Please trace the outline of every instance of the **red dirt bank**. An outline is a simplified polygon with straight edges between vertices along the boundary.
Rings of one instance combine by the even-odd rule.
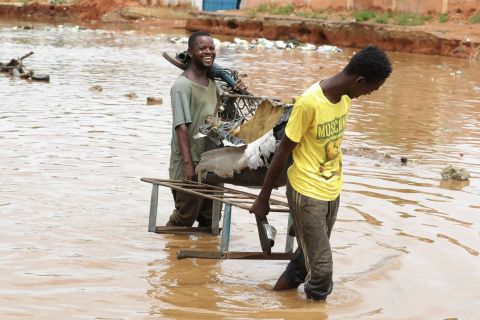
[[[93,20],[97,20],[104,15],[109,12],[126,7],[144,7],[138,0],[103,0],[99,1],[95,0],[86,0],[80,3],[71,5],[67,4],[61,5],[54,5],[47,3],[33,3],[23,6],[17,6],[5,4],[0,7],[0,16],[13,17],[33,17],[42,19],[43,18],[63,18],[70,19]]]
[[[429,54],[435,54],[461,58],[480,60],[480,25],[457,24],[453,22],[444,24],[427,24],[423,26],[400,26],[300,18],[296,17],[267,16],[251,18],[241,14],[232,14],[201,12],[190,12],[185,27],[188,31],[204,30],[214,34],[219,34],[257,38],[262,37],[274,40],[298,40],[318,44],[327,44],[350,47],[363,47],[369,45],[375,45],[385,50]],[[0,16],[15,17],[32,17],[40,19],[57,18],[88,20],[101,20],[107,22],[133,22],[142,17],[126,17],[122,15],[123,8],[144,7],[139,0],[85,0],[79,4],[69,5],[52,5],[45,3],[35,3],[24,6],[0,5]],[[140,25],[159,26],[166,28],[184,28],[185,20],[155,19],[149,20],[147,16],[145,21],[140,21]]]
[[[376,45],[384,50],[428,54],[435,54],[469,59],[480,60],[480,27],[476,25],[453,25],[449,26],[439,25],[417,26],[398,26],[374,24],[299,18],[266,16],[257,18],[251,18],[241,15],[200,12],[190,12],[187,22],[186,29],[192,31],[204,30],[210,33],[249,37],[261,37],[269,39],[290,40],[298,40],[311,43],[353,47],[363,47],[369,45]]]

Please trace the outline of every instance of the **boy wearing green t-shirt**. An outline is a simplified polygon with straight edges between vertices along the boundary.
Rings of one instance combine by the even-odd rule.
[[[346,125],[351,99],[370,94],[380,88],[392,72],[392,67],[386,54],[377,47],[369,46],[357,53],[340,73],[312,85],[296,102],[286,127],[284,136],[269,167],[261,192],[249,211],[260,221],[270,210],[268,203],[274,183],[282,170],[290,153],[293,153],[294,164],[288,169],[287,189],[286,193],[293,222],[293,227],[298,243],[298,247],[285,271],[278,280],[273,290],[278,291],[296,288],[304,282],[307,298],[323,302],[333,289],[333,263],[329,239],[338,211],[343,174],[342,167],[341,143]]]
[[[179,77],[175,82],[171,90],[171,102],[173,118],[172,129],[171,152],[169,171],[169,178],[173,180],[196,180],[195,167],[198,163],[203,149],[203,139],[196,139],[192,137],[198,133],[198,129],[204,122],[205,117],[214,113],[217,100],[220,94],[215,82],[207,76],[209,68],[213,66],[216,54],[213,38],[207,32],[197,31],[190,36],[188,42],[188,53],[191,59],[189,66]],[[175,203],[175,208],[166,226],[176,226],[191,227],[197,220],[200,227],[209,227],[212,223],[212,211],[213,201],[183,192],[172,190]],[[240,78],[236,82],[235,90],[248,89]]]

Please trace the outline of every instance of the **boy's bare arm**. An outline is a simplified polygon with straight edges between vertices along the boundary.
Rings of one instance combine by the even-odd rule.
[[[257,220],[260,220],[267,215],[270,209],[268,201],[270,197],[272,189],[273,189],[275,182],[284,168],[286,160],[295,147],[296,147],[297,143],[291,140],[285,135],[284,136],[281,141],[278,149],[275,154],[267,172],[263,186],[260,193],[258,197],[251,207],[250,212],[255,214]]]
[[[177,139],[180,151],[184,160],[184,176],[186,180],[195,181],[195,169],[191,153],[190,144],[190,137],[187,125],[185,124],[180,124],[175,128],[177,135]]]

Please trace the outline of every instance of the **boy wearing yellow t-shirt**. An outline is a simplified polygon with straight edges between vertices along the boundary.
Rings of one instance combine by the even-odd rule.
[[[271,163],[259,196],[249,211],[256,215],[257,220],[261,220],[270,210],[268,203],[274,183],[282,170],[290,153],[293,153],[294,164],[288,169],[287,196],[295,234],[298,242],[298,247],[285,271],[278,280],[273,290],[278,291],[296,288],[304,282],[307,298],[323,302],[333,289],[333,263],[329,239],[338,211],[343,174],[342,167],[341,143],[346,125],[351,99],[370,94],[380,88],[392,72],[392,67],[386,54],[377,47],[369,46],[357,53],[340,73],[312,85],[296,102],[286,127],[285,134]]]

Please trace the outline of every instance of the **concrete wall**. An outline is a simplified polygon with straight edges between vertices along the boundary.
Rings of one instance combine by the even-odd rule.
[[[269,3],[274,2],[284,4],[290,3],[298,7],[309,7],[315,10],[329,8],[345,8],[348,10],[353,9],[359,11],[367,10],[373,8],[383,10],[389,10],[400,13],[416,13],[420,12],[425,13],[430,12],[445,13],[452,10],[460,9],[464,11],[475,10],[480,10],[480,0],[273,0],[245,0],[245,8],[255,7],[262,3]]]

